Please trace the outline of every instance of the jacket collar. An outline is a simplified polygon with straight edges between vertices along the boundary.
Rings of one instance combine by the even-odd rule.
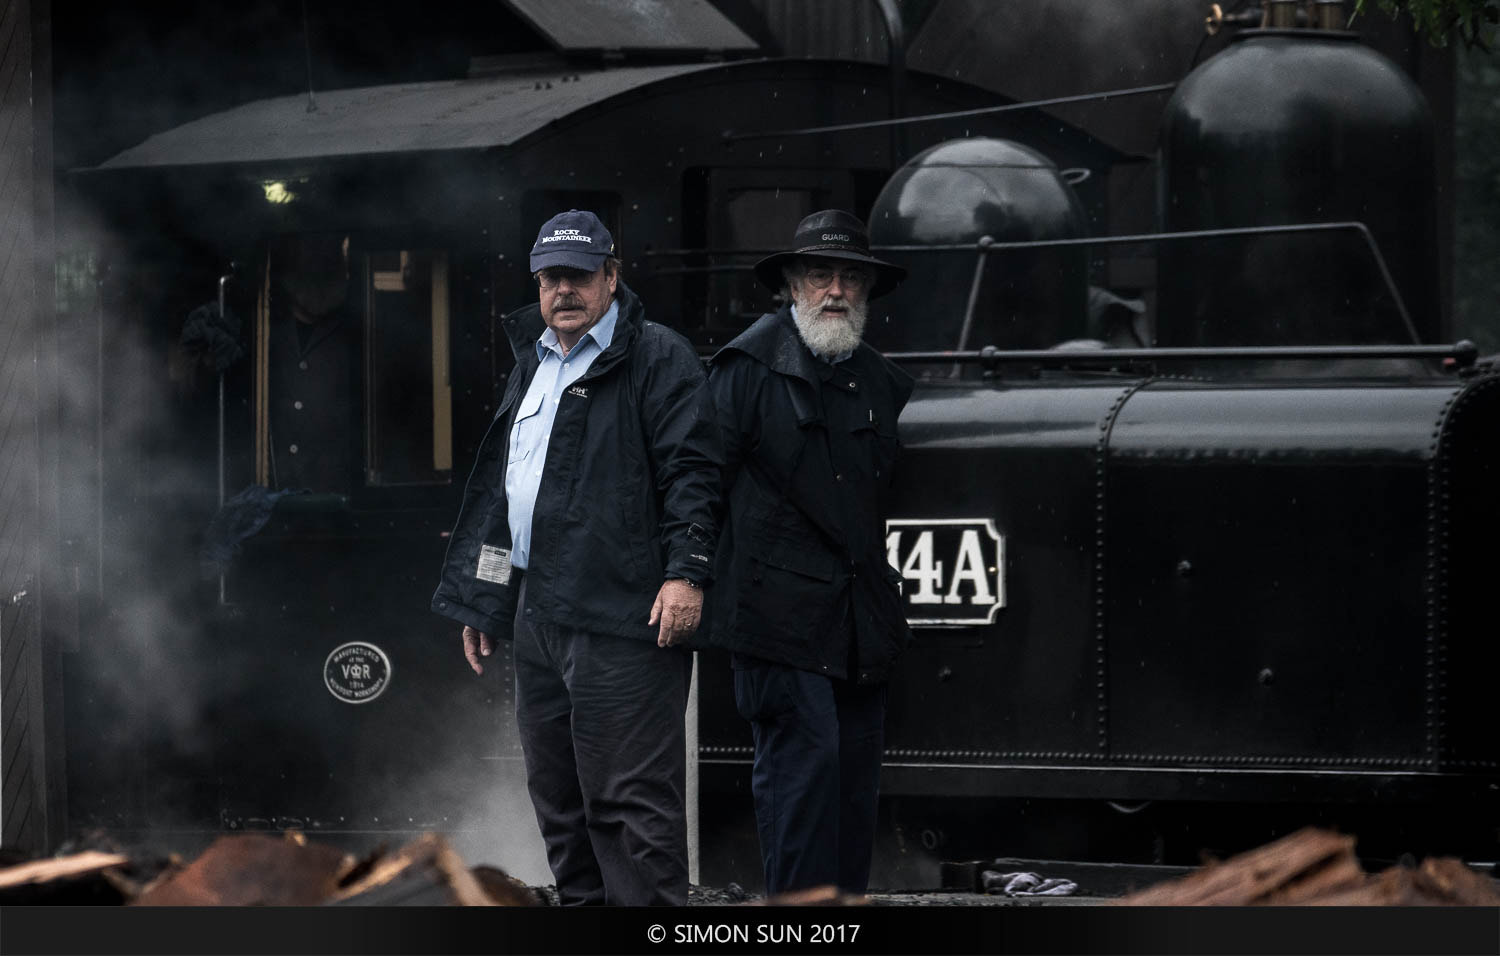
[[[723,347],[715,356],[714,361],[728,351],[738,351],[748,355],[780,374],[799,378],[816,387],[819,380],[815,358],[803,342],[792,320],[789,304],[785,304],[776,312],[763,315],[745,331]]]
[[[644,324],[644,308],[640,300],[623,280],[619,279],[617,301],[619,312],[610,344],[591,366],[588,374],[593,375],[606,369],[624,355]],[[502,325],[519,367],[538,364],[535,344],[547,328],[541,315],[539,303],[532,303],[502,317]]]

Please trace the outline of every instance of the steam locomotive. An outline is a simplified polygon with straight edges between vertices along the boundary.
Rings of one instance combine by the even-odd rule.
[[[440,828],[507,863],[495,831],[502,796],[522,793],[505,657],[475,680],[448,625],[425,611],[466,470],[511,366],[498,320],[533,294],[523,255],[535,226],[558,208],[593,208],[617,236],[631,287],[707,355],[773,304],[748,269],[810,210],[837,205],[865,216],[877,246],[912,271],[899,293],[873,303],[868,336],[921,380],[900,424],[904,451],[887,541],[917,638],[891,686],[883,791],[892,851],[936,859],[1016,851],[1171,858],[1316,819],[1380,822],[1394,852],[1440,846],[1482,856],[1495,851],[1500,765],[1489,696],[1500,650],[1482,621],[1500,505],[1493,492],[1500,375],[1470,347],[1434,345],[1439,336],[1431,119],[1412,81],[1350,33],[1271,18],[1300,5],[1270,2],[1265,20],[1177,84],[1162,124],[1159,234],[1110,238],[1110,175],[1135,159],[1038,110],[993,111],[995,95],[954,80],[911,73],[906,110],[930,118],[890,133],[883,67],[857,62],[766,60],[582,67],[571,61],[519,62],[461,81],[322,92],[316,113],[295,96],[251,103],[160,134],[76,178],[79,202],[103,237],[59,265],[70,362],[88,370],[66,425],[83,475],[64,533],[92,636],[69,653],[65,692],[71,825],[127,832],[295,827],[354,842]],[[756,854],[714,853],[749,838],[749,731],[733,711],[726,661],[700,654],[696,719],[704,875],[754,880]],[[249,485],[297,494],[234,496]]]

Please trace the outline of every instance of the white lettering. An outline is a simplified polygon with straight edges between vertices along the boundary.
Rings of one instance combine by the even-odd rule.
[[[974,593],[969,603],[976,605],[993,605],[995,601],[986,569],[978,530],[970,529],[962,531],[958,557],[949,589],[944,598],[946,605],[963,603],[959,593],[960,584],[966,581],[973,583]]]
[[[850,241],[850,236],[846,234],[822,234],[822,241],[831,241],[846,242]]]
[[[917,589],[909,598],[911,604],[941,604],[944,600],[935,590],[940,587],[943,579],[943,562],[934,561],[933,531],[921,531],[900,572],[904,578],[917,582]]]
[[[793,924],[758,924],[757,929],[757,942],[766,943],[782,943],[795,942],[799,943],[803,941],[802,926]]]
[[[678,943],[703,942],[719,943],[738,942],[746,943],[750,941],[749,925],[719,924],[699,925],[677,924],[674,927],[674,941]]]
[[[914,519],[900,518],[887,520],[885,540],[888,564],[899,570],[904,585],[900,590],[906,604],[907,619],[913,625],[992,624],[1006,602],[1004,574],[1006,542],[991,519],[951,518]],[[953,561],[948,566],[934,557],[939,553]]]

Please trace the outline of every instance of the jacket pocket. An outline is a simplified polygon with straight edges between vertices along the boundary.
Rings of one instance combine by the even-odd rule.
[[[540,437],[537,433],[541,425],[540,414],[545,397],[540,390],[530,390],[521,400],[511,429],[507,462],[512,463],[523,460],[529,456]]]
[[[837,568],[836,560],[825,554],[805,549],[798,549],[784,545],[763,546],[752,552],[752,562],[795,573],[825,583],[831,583],[834,579]]]

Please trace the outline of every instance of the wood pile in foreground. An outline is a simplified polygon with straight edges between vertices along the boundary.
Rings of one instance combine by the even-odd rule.
[[[190,863],[173,856],[152,859],[102,848],[0,868],[0,905],[32,904],[225,905],[533,906],[543,902],[536,891],[492,866],[468,867],[442,836],[430,833],[391,853],[382,847],[359,861],[333,847],[308,842],[299,832],[280,834],[241,834],[222,836]],[[1333,906],[1500,905],[1496,882],[1452,858],[1429,858],[1414,866],[1395,866],[1376,874],[1366,873],[1354,855],[1355,838],[1317,829],[1305,829],[1278,841],[1114,901],[1120,905],[1320,905]],[[860,905],[869,901],[828,886],[778,895],[749,905]]]
[[[281,835],[242,834],[219,837],[198,857],[186,865],[176,857],[146,863],[123,854],[92,851],[0,868],[0,904],[118,904],[152,906],[241,905],[299,906],[312,905],[531,906],[539,902],[533,890],[494,867],[469,868],[441,835],[428,834],[390,854],[383,847],[360,861],[328,845],[310,843],[297,831]]]
[[[1119,905],[1173,906],[1196,905],[1240,906],[1253,905],[1405,906],[1438,905],[1500,905],[1500,893],[1493,882],[1454,858],[1427,858],[1418,867],[1395,866],[1376,874],[1365,873],[1354,854],[1355,838],[1309,827],[1272,843],[1221,862],[1210,863],[1183,878],[1156,885],[1118,900]]]

